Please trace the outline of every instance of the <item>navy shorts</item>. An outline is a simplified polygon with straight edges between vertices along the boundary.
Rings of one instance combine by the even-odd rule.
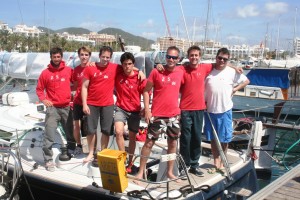
[[[83,112],[83,106],[78,104],[74,104],[73,109],[73,120],[80,120],[84,118],[82,117],[86,114]]]

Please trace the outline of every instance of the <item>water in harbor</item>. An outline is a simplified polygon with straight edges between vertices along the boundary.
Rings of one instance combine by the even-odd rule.
[[[270,173],[261,172],[257,171],[258,182],[259,184],[259,189],[261,189],[278,178],[279,177],[284,174],[290,169],[300,163],[300,132],[295,130],[291,131],[283,130],[276,130],[276,145],[274,151],[266,152],[273,158],[272,165],[272,169]],[[272,115],[267,115],[265,114],[258,117],[253,114],[240,114],[234,113],[234,117],[238,118],[239,117],[247,117],[262,118],[266,118],[267,120],[271,120]],[[299,125],[300,121],[299,115],[296,117],[288,117],[285,121],[286,123],[295,124]],[[284,116],[279,120],[284,120]]]

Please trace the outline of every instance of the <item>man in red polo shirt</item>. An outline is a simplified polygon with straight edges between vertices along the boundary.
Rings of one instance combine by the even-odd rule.
[[[100,125],[102,134],[101,139],[101,149],[107,148],[109,140],[109,136],[113,134],[112,128],[114,108],[113,92],[115,83],[115,78],[118,70],[122,70],[122,68],[119,68],[117,64],[110,62],[113,52],[111,48],[107,46],[103,46],[100,50],[99,56],[101,61],[95,65],[97,66],[91,66],[87,67],[84,71],[84,75],[82,87],[82,94],[83,111],[87,116],[87,121],[88,129],[87,138],[89,149],[89,153],[83,162],[87,162],[91,160],[94,156],[94,151],[96,138],[96,134],[99,117],[100,117]]]
[[[74,68],[73,77],[73,86],[76,90],[75,96],[73,101],[74,107],[73,105],[73,110],[74,130],[74,138],[77,144],[77,146],[74,152],[74,156],[75,156],[82,153],[81,137],[80,132],[82,130],[81,125],[82,119],[83,119],[85,114],[84,114],[83,110],[81,93],[83,76],[83,71],[86,67],[89,61],[91,54],[91,50],[84,46],[78,49],[78,56],[80,59],[80,65]]]
[[[139,72],[134,70],[135,59],[132,53],[126,52],[121,56],[120,61],[122,65],[123,71],[117,74],[115,85],[117,99],[116,104],[116,110],[114,118],[115,129],[116,135],[116,140],[119,150],[125,151],[123,132],[124,134],[124,126],[127,122],[129,133],[129,151],[128,149],[129,157],[129,161],[128,159],[129,166],[128,170],[130,170],[132,160],[135,149],[136,143],[136,134],[138,133],[141,116],[140,117],[141,105],[141,96],[148,80],[144,79],[142,80],[138,78]]]
[[[183,71],[176,66],[179,59],[179,48],[172,46],[167,49],[166,59],[167,63],[164,71],[160,73],[157,69],[153,69],[148,79],[146,87],[143,94],[144,98],[145,112],[145,120],[149,125],[147,138],[141,152],[141,156],[139,172],[137,173],[136,178],[141,179],[146,165],[147,159],[155,142],[161,133],[166,133],[168,136],[167,143],[168,141],[168,154],[176,153],[177,141],[180,135],[180,129],[179,122],[180,110],[178,104],[179,92],[181,84],[183,80]],[[173,179],[177,177],[173,173],[174,160],[168,162],[167,177]],[[149,106],[149,92],[153,87],[153,98],[151,112]],[[134,181],[138,184],[140,182]]]

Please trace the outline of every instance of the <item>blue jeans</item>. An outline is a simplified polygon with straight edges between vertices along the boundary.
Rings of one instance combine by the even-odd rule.
[[[181,126],[180,147],[180,152],[187,167],[196,168],[199,166],[199,161],[201,153],[201,140],[203,121],[203,115],[204,111],[202,110],[195,110],[193,111],[181,111]]]

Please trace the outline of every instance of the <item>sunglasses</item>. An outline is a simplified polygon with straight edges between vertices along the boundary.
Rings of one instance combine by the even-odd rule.
[[[176,56],[166,55],[166,58],[169,59],[174,59],[172,60],[178,59],[178,56]]]
[[[222,60],[225,62],[229,61],[228,60],[228,58],[223,58],[225,57],[218,56],[217,59],[221,61]]]

